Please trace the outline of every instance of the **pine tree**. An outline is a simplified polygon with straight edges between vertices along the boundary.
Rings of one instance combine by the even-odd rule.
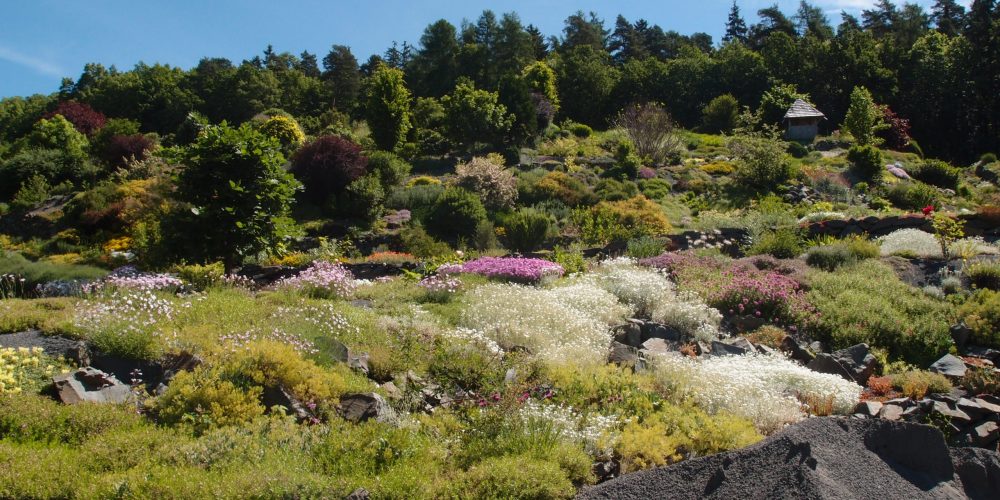
[[[935,25],[938,31],[950,37],[954,37],[960,33],[965,23],[966,9],[954,0],[937,0],[933,6],[931,18]]]
[[[323,58],[324,71],[321,76],[331,91],[334,107],[348,113],[353,110],[357,101],[361,83],[361,73],[359,69],[357,60],[348,46],[334,45],[328,55]]]
[[[738,41],[746,45],[748,38],[748,28],[745,21],[742,16],[736,1],[734,0],[727,21],[725,34],[723,38],[724,42]]]

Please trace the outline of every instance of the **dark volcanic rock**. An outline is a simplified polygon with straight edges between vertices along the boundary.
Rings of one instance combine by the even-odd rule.
[[[616,342],[613,342],[609,356],[608,362],[621,366],[628,366],[637,369],[643,369],[644,363],[637,348]]]
[[[805,348],[800,345],[792,336],[785,336],[781,343],[780,349],[784,352],[792,359],[804,363],[810,362],[815,356]]]
[[[935,362],[929,367],[929,370],[950,377],[960,378],[964,376],[967,370],[967,368],[964,361],[960,358],[951,354],[947,354]]]
[[[672,466],[633,473],[581,491],[579,498],[645,499],[650,498],[690,499],[701,498],[733,499],[784,498],[841,499],[852,498],[907,499],[940,498],[1000,498],[998,454],[982,450],[958,453],[955,461],[940,432],[929,426],[873,419],[812,418],[782,430],[757,444],[741,450],[689,460]]]
[[[995,452],[977,448],[954,448],[950,450],[953,463],[957,474],[960,478],[968,497],[974,500],[984,499],[996,499],[1000,493],[1000,456]]]
[[[74,404],[86,402],[99,403],[125,403],[132,399],[131,387],[122,383],[114,376],[91,367],[85,367],[72,372],[55,376],[53,380],[57,396],[61,402],[68,404]]]
[[[750,351],[742,347],[725,343],[718,341],[712,341],[711,346],[711,354],[714,356],[722,356],[743,355]]]
[[[807,365],[808,368],[814,371],[822,373],[837,375],[848,380],[853,380],[851,373],[838,362],[832,355],[824,353],[820,353],[811,361]]]
[[[395,419],[395,413],[386,401],[379,395],[375,393],[366,393],[362,394],[351,394],[340,397],[340,413],[344,419],[355,423],[373,419],[379,422],[389,422]]]
[[[839,375],[848,380],[853,381],[863,386],[878,367],[878,361],[870,352],[869,347],[865,344],[860,344],[837,351],[831,354],[820,354],[806,365],[809,368],[817,372]]]

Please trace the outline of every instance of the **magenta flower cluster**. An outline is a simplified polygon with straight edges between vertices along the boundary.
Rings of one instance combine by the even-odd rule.
[[[288,289],[301,291],[318,298],[345,298],[353,294],[357,286],[352,273],[339,264],[318,260],[296,275],[279,281],[274,286],[279,289]]]
[[[656,170],[648,167],[643,167],[639,169],[638,174],[639,178],[644,179],[651,179],[657,176]]]
[[[103,279],[82,285],[83,293],[95,293],[105,290],[142,290],[146,291],[163,290],[175,291],[183,287],[183,282],[177,277],[161,273],[147,273],[141,272],[133,266],[126,266],[117,269]]]
[[[795,330],[811,323],[818,318],[818,314],[808,301],[798,282],[790,277],[771,271],[765,271],[739,266],[734,266],[723,273],[721,282],[708,294],[707,303],[729,316],[752,316],[760,318],[769,323]]]
[[[564,275],[564,269],[558,264],[542,259],[514,257],[482,257],[457,266],[449,266],[444,269],[439,269],[439,272],[449,273],[458,272],[477,274],[491,278],[497,278],[510,281],[534,283],[548,277],[558,277]]]

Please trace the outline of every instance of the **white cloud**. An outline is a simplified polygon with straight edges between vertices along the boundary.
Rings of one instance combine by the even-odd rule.
[[[50,62],[18,51],[4,46],[0,45],[0,59],[29,68],[39,73],[54,76],[64,76],[65,72],[58,66]]]

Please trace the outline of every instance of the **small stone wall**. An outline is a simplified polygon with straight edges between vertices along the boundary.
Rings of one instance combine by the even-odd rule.
[[[804,225],[811,237],[823,235],[842,237],[857,234],[867,234],[872,237],[884,236],[897,230],[910,228],[933,232],[931,219],[919,214],[911,214],[899,216],[881,217],[871,216],[859,219],[833,220],[809,223]],[[1000,226],[993,221],[978,214],[965,214],[957,217],[965,222],[964,230],[967,236],[981,236],[987,238],[1000,236]]]

